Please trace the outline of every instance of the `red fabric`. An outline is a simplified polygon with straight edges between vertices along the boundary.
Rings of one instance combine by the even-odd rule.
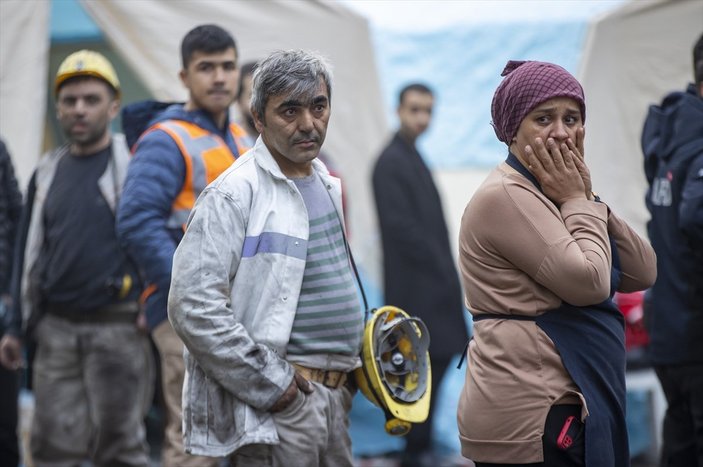
[[[646,346],[649,342],[649,337],[644,326],[643,319],[643,305],[644,291],[629,293],[615,293],[614,300],[616,304],[625,317],[625,338],[626,350]]]
[[[585,102],[583,89],[579,83],[570,73],[560,66],[546,62],[530,61],[509,61],[500,76],[506,76],[496,90],[492,102],[491,113],[495,132],[499,140],[509,145],[517,133],[518,128],[525,116],[541,103],[555,97],[570,97],[577,101],[581,109],[581,118],[585,123]]]

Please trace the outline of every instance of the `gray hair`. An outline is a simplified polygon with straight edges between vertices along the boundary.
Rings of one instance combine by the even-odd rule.
[[[332,75],[331,68],[326,59],[317,53],[300,50],[280,50],[274,52],[258,64],[253,75],[253,88],[251,102],[251,110],[261,121],[265,122],[264,114],[267,102],[270,97],[285,93],[290,94],[292,98],[312,97],[322,79],[327,86],[328,98],[331,103],[331,93]]]

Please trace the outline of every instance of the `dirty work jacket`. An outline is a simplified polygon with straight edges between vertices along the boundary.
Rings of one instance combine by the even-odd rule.
[[[37,301],[39,297],[39,285],[33,279],[30,273],[37,263],[44,239],[43,208],[60,160],[69,153],[69,145],[65,144],[59,148],[41,157],[35,173],[36,191],[34,197],[34,202],[27,236],[21,282],[22,310],[24,329],[30,331],[32,327],[40,317]],[[99,189],[113,213],[115,213],[125,179],[130,156],[124,136],[120,134],[113,134],[112,139],[112,156],[103,174],[98,180]]]
[[[302,197],[292,180],[286,179],[260,137],[252,148],[203,191],[195,206],[183,238],[174,255],[168,311],[170,321],[185,345],[186,374],[183,393],[183,422],[186,452],[211,456],[226,456],[245,445],[254,443],[275,444],[278,438],[274,422],[268,411],[292,381],[294,370],[284,359],[300,292],[305,267],[309,229],[307,211]],[[313,168],[328,189],[340,219],[343,223],[340,181],[329,174],[321,162],[313,160]]]

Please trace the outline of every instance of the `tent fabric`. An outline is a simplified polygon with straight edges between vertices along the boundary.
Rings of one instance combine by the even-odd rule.
[[[692,49],[696,40],[703,32],[703,3],[699,0],[670,0],[628,3],[593,22],[588,34],[579,76],[586,93],[588,117],[585,147],[587,160],[592,174],[594,191],[634,228],[642,235],[646,236],[646,222],[649,218],[644,201],[646,187],[640,143],[641,131],[649,105],[660,102],[664,95],[671,91],[685,89],[687,83],[693,81]]]
[[[0,135],[6,143],[11,154],[15,171],[21,186],[26,186],[42,147],[46,106],[49,43],[48,38],[50,3],[46,1],[2,0],[0,4],[0,91]]]
[[[378,240],[371,233],[377,229],[369,181],[373,161],[387,136],[387,126],[367,20],[338,3],[318,0],[296,2],[281,0],[262,2],[206,0],[194,1],[142,0],[135,2],[108,0],[98,2],[81,0],[82,5],[98,25],[113,47],[141,79],[154,96],[163,100],[184,100],[187,94],[177,76],[181,67],[180,43],[184,35],[197,24],[215,23],[231,31],[237,43],[241,62],[263,58],[276,49],[300,48],[317,51],[329,59],[333,67],[332,116],[323,150],[329,157],[343,181],[351,241],[358,260],[374,278],[379,275]]]

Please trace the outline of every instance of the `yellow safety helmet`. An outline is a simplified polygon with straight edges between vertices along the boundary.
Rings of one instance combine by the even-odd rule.
[[[413,423],[422,423],[427,419],[430,407],[431,391],[431,368],[429,352],[429,330],[419,318],[411,317],[402,309],[392,306],[384,306],[374,311],[365,326],[362,347],[362,366],[354,371],[354,375],[358,387],[367,399],[384,410],[386,418],[385,429],[390,435],[404,435],[408,433]]]
[[[120,97],[120,84],[116,73],[111,63],[101,54],[92,50],[83,49],[72,54],[65,58],[59,67],[55,80],[55,94],[57,94],[62,83],[68,79],[78,76],[92,76],[103,80],[109,84],[116,92],[116,97]]]

